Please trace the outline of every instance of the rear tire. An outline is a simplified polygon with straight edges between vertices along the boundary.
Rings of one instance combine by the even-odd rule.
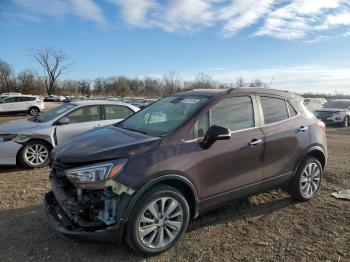
[[[134,249],[135,251],[147,256],[159,254],[172,247],[178,240],[182,238],[188,226],[190,214],[189,206],[184,196],[175,188],[165,185],[157,185],[146,192],[137,203],[132,210],[128,221],[126,235],[126,241],[130,247]]]
[[[36,116],[40,113],[40,109],[37,107],[31,107],[29,110],[29,114],[32,116]]]
[[[307,201],[313,198],[320,188],[322,176],[323,171],[322,166],[318,160],[314,157],[310,156],[303,161],[301,165],[298,169],[289,188],[289,191],[293,198],[300,201]]]
[[[45,166],[48,165],[50,157],[50,153],[52,149],[52,146],[48,143],[44,141],[38,140],[28,140],[30,141],[26,142],[19,153],[18,158],[21,164],[26,167],[33,168],[40,168]]]

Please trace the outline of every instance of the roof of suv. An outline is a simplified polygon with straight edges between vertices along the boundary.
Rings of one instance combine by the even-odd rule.
[[[202,95],[210,97],[212,97],[226,93],[251,93],[266,94],[282,96],[288,98],[293,98],[297,96],[299,96],[292,92],[279,90],[275,89],[265,88],[235,88],[221,89],[217,88],[219,89],[194,89],[192,90],[179,93],[181,95]]]
[[[105,104],[123,105],[126,106],[133,107],[133,106],[127,103],[120,101],[101,100],[100,100],[76,100],[69,103],[76,105],[88,105]]]

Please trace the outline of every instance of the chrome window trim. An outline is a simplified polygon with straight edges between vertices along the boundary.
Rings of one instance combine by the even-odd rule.
[[[261,125],[252,127],[239,130],[232,131],[230,132],[231,134],[241,132],[258,128],[268,127],[274,125],[275,125],[291,120],[300,116],[301,115],[299,111],[294,108],[298,114],[296,116],[286,119],[276,122],[268,124]],[[186,143],[190,143],[195,142],[203,138],[195,138],[197,139],[189,140],[183,140],[185,139],[181,140]]]

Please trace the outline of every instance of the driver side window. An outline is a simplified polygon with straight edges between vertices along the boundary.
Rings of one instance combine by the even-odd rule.
[[[101,120],[101,115],[100,106],[96,105],[98,106],[84,106],[73,111],[67,114],[65,117],[69,119],[69,123],[81,123],[85,122],[96,121]]]
[[[230,129],[231,132],[240,130],[251,127],[254,127],[255,123],[254,116],[253,105],[251,97],[247,96],[243,96],[239,97],[235,97],[224,99],[219,102],[215,105],[205,114],[201,118],[195,125],[194,127],[190,129],[186,135],[185,140],[190,140],[199,138],[203,138],[210,126],[215,125],[224,127]]]

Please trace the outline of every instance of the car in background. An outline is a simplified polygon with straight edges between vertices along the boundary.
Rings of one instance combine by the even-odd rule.
[[[304,101],[305,105],[312,111],[314,112],[315,111],[322,108],[323,106],[327,101],[327,99],[323,98],[305,98]]]
[[[56,146],[68,140],[72,137],[83,132],[99,127],[109,125],[118,122],[131,115],[140,109],[131,105],[120,102],[99,101],[79,101],[63,104],[44,113],[28,119],[17,120],[6,123],[0,124],[0,165],[15,165],[17,159],[25,166],[35,168],[45,166],[49,161],[49,152]]]
[[[52,191],[46,194],[43,202],[48,223],[62,235],[71,238],[119,243],[122,239],[135,250],[145,255],[154,255],[164,252],[182,238],[190,221],[206,211],[220,207],[230,201],[276,188],[288,189],[292,196],[299,201],[308,201],[316,195],[321,185],[322,175],[327,159],[327,150],[325,125],[306,108],[301,97],[289,92],[267,89],[236,88],[232,89],[210,89],[194,90],[172,95],[159,100],[117,124],[84,133],[57,147],[52,151],[50,180]]]
[[[326,103],[324,104],[322,108],[315,111],[314,113],[316,117],[320,119],[325,123],[328,125],[335,125],[347,128],[349,126],[350,120],[350,99],[338,99],[334,100],[330,100]]]
[[[5,96],[1,96],[0,99],[0,113],[2,114],[17,113],[27,113],[33,116],[35,116],[45,109],[44,102],[42,97],[33,96],[29,95],[9,95]]]
[[[0,94],[0,96],[6,96],[19,95],[23,95],[21,93],[11,92],[7,93],[4,93]]]

